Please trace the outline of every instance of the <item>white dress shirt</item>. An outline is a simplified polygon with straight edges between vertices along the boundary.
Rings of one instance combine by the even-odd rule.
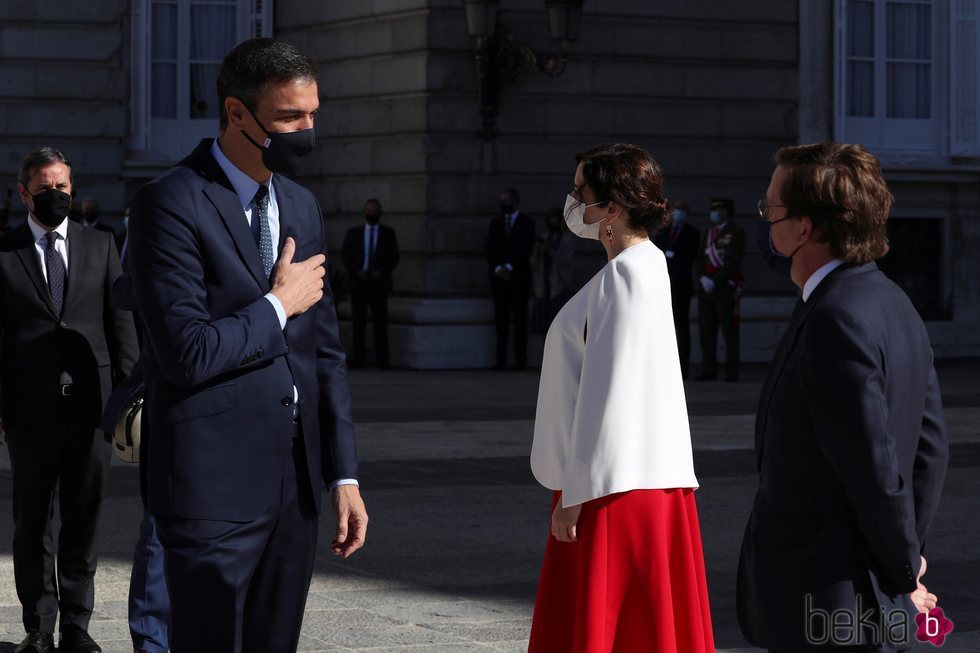
[[[242,205],[244,214],[251,229],[255,206],[254,198],[260,184],[247,175],[233,164],[223,153],[216,137],[211,148],[211,153],[229,180]],[[279,213],[274,186],[271,175],[267,183],[269,203],[267,213],[273,246],[273,266],[278,259],[279,254],[278,247],[280,228]],[[278,298],[270,292],[264,296],[273,306],[277,314],[281,328],[285,329],[287,318],[284,308]],[[331,491],[340,485],[359,485],[355,479],[337,479],[330,483],[328,487]],[[299,401],[298,389],[294,386],[294,401]]]
[[[47,247],[47,243],[45,236],[48,232],[45,228],[39,225],[35,220],[33,215],[29,215],[28,224],[34,239],[35,249],[38,255],[42,274],[47,284],[47,272],[45,260],[45,254]],[[67,239],[68,231],[68,220],[66,217],[57,228],[53,230],[59,237],[55,242],[55,249],[62,257],[65,267],[66,280],[68,272],[68,243]]]
[[[614,493],[640,489],[697,488],[684,389],[672,316],[669,280],[664,254],[649,240],[626,249],[599,271],[559,312],[546,335],[530,463],[536,479],[547,488],[562,491],[562,505],[568,507]]]
[[[377,236],[379,225],[373,225],[366,223],[365,225],[364,240],[364,260],[362,268],[363,271],[368,271],[368,264],[372,254],[376,254],[377,240]]]
[[[836,259],[825,264],[816,270],[807,280],[804,285],[802,292],[802,298],[805,303],[812,293],[821,282],[825,278],[835,269],[844,263],[844,260]]]

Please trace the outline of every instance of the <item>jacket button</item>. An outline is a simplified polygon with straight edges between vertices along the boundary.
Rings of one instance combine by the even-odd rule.
[[[287,396],[282,399],[281,402],[283,406],[288,407],[292,406],[293,402],[293,398]]]
[[[60,327],[63,328],[67,328],[67,323],[63,321],[62,320],[59,324]]]

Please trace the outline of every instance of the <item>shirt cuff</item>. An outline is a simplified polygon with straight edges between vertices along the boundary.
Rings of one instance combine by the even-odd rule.
[[[276,312],[280,324],[280,328],[284,329],[287,321],[287,317],[283,306],[278,298],[270,292],[264,296],[272,305]]]
[[[341,485],[353,485],[359,487],[359,482],[355,479],[339,479],[329,484],[328,488],[331,492]]]

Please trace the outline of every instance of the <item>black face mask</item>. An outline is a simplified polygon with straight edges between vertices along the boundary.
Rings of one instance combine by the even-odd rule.
[[[759,218],[757,225],[757,243],[759,247],[759,251],[769,267],[775,274],[787,278],[791,278],[792,259],[792,255],[788,256],[783,255],[775,250],[772,244],[771,237],[771,230],[773,223],[763,218]]]
[[[500,210],[503,215],[509,215],[514,212],[515,208],[512,204],[504,203],[500,203]]]
[[[371,225],[377,225],[381,218],[380,214],[365,214],[365,219],[367,223]]]
[[[71,204],[71,196],[55,188],[51,188],[32,196],[33,206],[32,214],[38,222],[46,227],[53,229],[60,225],[68,215]]]
[[[252,139],[245,130],[240,130],[247,140],[261,150],[263,165],[271,172],[290,176],[294,176],[302,163],[302,159],[315,148],[315,132],[313,128],[291,132],[269,132],[247,106],[246,108],[266,135],[265,141],[261,144]]]

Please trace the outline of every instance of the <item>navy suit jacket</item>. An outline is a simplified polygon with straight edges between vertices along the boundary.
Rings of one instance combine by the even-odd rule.
[[[297,388],[309,477],[319,509],[321,483],[341,478],[357,478],[357,460],[343,350],[329,287],[325,286],[322,300],[281,329],[273,305],[263,296],[271,290],[239,199],[210,152],[210,138],[175,168],[142,188],[132,203],[129,256],[137,303],[145,330],[144,347],[146,398],[142,427],[148,441],[148,504],[153,515],[183,518],[248,521],[267,509],[279,494],[282,475],[291,458],[293,385]],[[273,176],[280,217],[280,250],[287,235],[296,240],[296,262],[327,251],[320,208],[310,192],[281,175]]]
[[[775,648],[804,646],[807,611],[844,609],[853,614],[859,599],[863,610],[905,611],[914,634],[914,609],[906,594],[914,590],[923,546],[936,511],[948,461],[948,442],[930,342],[925,327],[906,295],[871,263],[861,266],[841,266],[830,273],[796,311],[770,365],[757,412],[755,438],[760,483],[743,540],[738,575],[737,605],[741,627],[748,640],[757,646]],[[855,628],[850,644],[868,643],[873,632]],[[821,616],[810,625],[822,626]]]

